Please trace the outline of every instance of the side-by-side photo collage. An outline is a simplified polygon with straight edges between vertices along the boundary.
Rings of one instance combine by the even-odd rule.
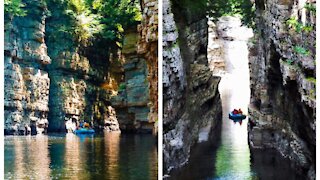
[[[204,180],[316,180],[316,172],[316,133],[316,75],[316,43],[317,5],[316,0],[114,0],[5,0],[0,4],[2,32],[2,52],[0,70],[1,103],[0,144],[0,179],[11,180]]]

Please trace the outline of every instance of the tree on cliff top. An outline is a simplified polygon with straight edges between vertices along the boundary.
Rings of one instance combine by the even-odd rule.
[[[138,24],[141,19],[141,14],[139,4],[136,0],[110,0],[106,1],[102,0],[88,0],[88,4],[92,7],[91,10],[94,13],[98,14],[101,18],[99,19],[100,23],[103,27],[103,31],[101,33],[102,37],[113,40],[117,39],[121,39],[125,28]]]
[[[249,0],[209,0],[209,16],[214,19],[212,20],[217,20],[219,17],[228,15],[232,16],[233,15],[240,15],[243,23],[248,26],[253,26],[254,8],[253,3]]]
[[[244,24],[251,27],[253,26],[254,8],[253,3],[249,0],[196,0],[198,1],[190,0],[170,0],[173,4],[173,6],[179,6],[180,9],[187,9],[192,12],[193,15],[201,13],[206,12],[210,18],[214,21],[218,20],[218,18],[224,16],[228,15],[231,16],[236,15],[240,15],[241,18],[243,23]]]

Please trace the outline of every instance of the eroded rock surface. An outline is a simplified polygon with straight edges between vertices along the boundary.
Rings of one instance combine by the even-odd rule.
[[[112,98],[112,105],[116,108],[120,125],[120,129],[123,131],[138,132],[152,132],[153,128],[154,121],[150,120],[148,116],[150,112],[150,108],[148,104],[150,100],[149,88],[147,63],[145,57],[137,53],[138,32],[133,30],[126,32],[123,48],[122,51],[125,61],[123,68],[124,68],[124,81],[119,85],[118,95]]]
[[[149,83],[149,96],[150,100],[149,105],[150,111],[148,115],[148,121],[151,123],[156,123],[155,126],[156,127],[157,122],[158,118],[158,0],[142,0],[141,2],[142,16],[142,20],[141,25],[138,26],[138,30],[140,34],[139,37],[137,53],[145,58],[147,63],[148,74],[147,78]],[[157,128],[154,127],[155,133]]]
[[[122,43],[88,32],[85,20],[92,19],[85,14],[72,13],[69,9],[70,3],[66,1],[57,2],[53,0],[39,1],[30,0],[21,2],[26,4],[27,17],[6,17],[5,32],[5,119],[6,134],[21,134],[32,131],[36,134],[44,132],[48,127],[50,131],[66,132],[66,128],[71,132],[82,121],[90,122],[95,129],[105,129],[109,131],[118,131],[121,124],[124,130],[128,130],[125,121],[136,126],[136,121],[140,123],[139,127],[155,132],[154,124],[157,120],[157,37],[157,14],[158,6],[157,1],[149,1],[141,2],[142,10],[142,22],[137,33],[137,27],[133,27],[135,33],[130,35],[135,39],[130,49],[121,49]],[[112,104],[112,97],[116,96],[119,89],[123,93],[119,82],[125,82],[126,111],[118,113]],[[119,126],[118,117],[122,120]],[[127,28],[126,32],[131,30]]]
[[[116,84],[110,80],[112,63],[118,59],[116,47],[112,46],[112,43],[107,47],[101,45],[98,39],[93,38],[85,41],[80,35],[63,30],[64,26],[81,28],[76,17],[63,13],[66,8],[63,3],[56,3],[50,0],[48,5],[51,15],[47,20],[46,33],[46,42],[48,46],[48,53],[53,62],[48,66],[48,70],[51,81],[50,87],[49,118],[50,123],[49,130],[54,131],[66,131],[65,122],[77,124],[82,121],[90,122],[93,127],[102,129],[105,125],[108,130],[112,129],[119,130],[119,128],[113,128],[117,123],[111,123],[110,120],[115,118],[113,109],[110,102],[112,91],[116,89]],[[107,127],[112,124],[113,127]]]
[[[51,63],[51,59],[47,54],[47,47],[44,42],[46,7],[42,1],[25,1],[26,7],[30,10],[26,17],[5,17],[5,21],[4,52],[5,56],[4,61],[4,108],[5,118],[4,122],[5,134],[28,134],[45,133],[48,126],[48,113],[49,109],[48,105],[50,80],[46,68],[47,65]]]
[[[315,109],[316,111],[315,90],[316,83],[315,74],[315,13],[310,9],[306,8],[306,5],[315,6],[315,2],[305,1],[265,1],[261,0],[256,2],[257,7],[256,16],[256,21],[257,31],[253,40],[252,40],[249,60],[251,81],[251,104],[249,110],[250,117],[249,140],[252,148],[276,148],[284,157],[288,157],[299,171],[310,179],[315,179],[316,135],[315,137],[316,124]]]
[[[190,10],[188,6],[179,5],[174,1],[165,0],[163,3],[163,96],[163,126],[164,136],[163,134],[164,144],[163,152],[164,160],[164,173],[169,173],[172,169],[180,167],[187,163],[189,157],[191,146],[201,141],[206,141],[207,139],[221,121],[221,102],[218,90],[219,77],[213,77],[208,65],[207,55],[208,31],[207,19],[204,13],[196,13]]]

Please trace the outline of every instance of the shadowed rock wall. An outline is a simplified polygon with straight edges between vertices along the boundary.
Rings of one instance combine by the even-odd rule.
[[[315,6],[315,2],[305,1],[285,1],[279,0],[267,1],[259,0],[255,2],[257,6],[256,15],[256,32],[255,36],[252,40],[249,60],[251,81],[251,104],[249,110],[250,117],[249,140],[252,148],[276,148],[284,157],[288,157],[299,171],[311,179],[315,179],[316,133],[316,126],[315,111],[316,107],[315,92],[316,81],[315,76],[315,12],[310,8],[306,8],[306,6]]]
[[[120,125],[121,131],[140,132],[152,132],[154,123],[148,119],[148,115],[150,111],[148,104],[150,102],[149,89],[148,90],[149,85],[147,77],[148,75],[147,63],[143,56],[139,55],[137,52],[138,32],[134,30],[127,31],[124,40],[124,44],[122,50],[122,54],[125,60],[123,67],[124,69],[124,81],[120,84],[118,92],[118,96],[112,97],[112,104],[116,109],[118,113],[118,118]]]
[[[140,126],[150,131],[154,130],[154,123],[157,119],[157,1],[151,1],[141,2],[143,19],[138,32],[134,29],[135,33],[131,34],[135,40],[133,45],[134,53],[126,49],[122,50],[114,41],[105,39],[96,34],[88,38],[83,24],[83,18],[73,12],[69,12],[68,1],[61,1],[49,0],[40,2],[31,0],[22,2],[26,4],[27,17],[6,17],[5,34],[5,119],[6,134],[32,132],[44,132],[48,127],[50,131],[58,131],[63,132],[67,129],[75,127],[81,121],[89,121],[95,128],[106,129],[111,131],[120,130],[115,109],[111,105],[111,98],[117,94],[120,82],[126,81],[126,90],[127,108],[124,114],[120,111],[119,117],[133,115],[135,119],[129,118],[121,118],[127,121],[133,120],[129,123],[134,125],[136,120],[140,122]],[[139,45],[137,43],[140,32]],[[128,60],[125,65],[123,60]],[[125,124],[123,130],[127,130]]]
[[[164,0],[163,3],[163,94],[163,115],[164,147],[163,151],[164,155],[164,173],[169,173],[172,169],[180,167],[187,163],[189,157],[191,146],[202,140],[206,141],[220,122],[221,118],[221,102],[218,90],[219,77],[213,77],[208,65],[207,55],[208,31],[207,19],[205,15],[205,11],[193,11],[192,6],[186,5],[173,1]],[[199,138],[200,133],[207,137],[203,139]]]
[[[48,46],[48,55],[52,58],[52,62],[48,69],[51,81],[50,90],[50,106],[49,119],[50,123],[49,130],[54,131],[66,131],[65,122],[77,124],[81,121],[87,121],[97,128],[103,128],[105,125],[114,127],[110,128],[118,131],[117,122],[110,101],[112,91],[116,88],[111,86],[106,88],[104,86],[109,81],[110,75],[109,70],[111,60],[118,60],[111,54],[117,54],[117,48],[112,46],[112,42],[106,46],[102,44],[99,39],[93,38],[85,41],[79,34],[75,34],[63,28],[70,27],[79,28],[78,21],[75,17],[64,13],[66,8],[64,3],[57,3],[49,0],[48,5],[51,15],[47,20],[46,33],[46,42]]]

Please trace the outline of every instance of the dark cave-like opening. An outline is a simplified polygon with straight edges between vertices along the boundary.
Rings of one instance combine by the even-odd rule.
[[[280,67],[280,60],[281,56],[280,55],[276,50],[275,46],[271,41],[269,52],[269,62],[269,66],[267,70],[267,79],[268,95],[270,99],[269,106],[273,111],[274,113],[283,117],[283,90],[284,92],[282,73]]]

